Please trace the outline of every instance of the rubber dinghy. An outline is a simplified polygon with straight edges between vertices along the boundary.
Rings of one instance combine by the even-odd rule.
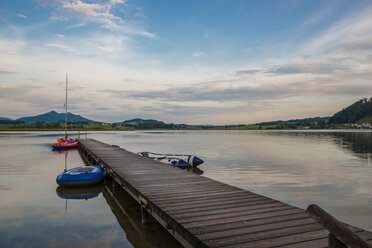
[[[86,186],[93,185],[97,184],[103,180],[105,173],[104,168],[103,168],[99,166],[81,166],[83,167],[78,167],[70,169],[64,172],[57,176],[56,181],[60,186]]]
[[[138,155],[165,163],[165,164],[169,164],[175,167],[183,168],[187,168],[193,166],[197,166],[203,163],[204,161],[196,156],[192,155],[188,155],[170,154],[161,154],[149,152],[139,152]]]

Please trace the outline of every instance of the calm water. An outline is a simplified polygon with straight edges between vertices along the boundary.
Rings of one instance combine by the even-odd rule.
[[[343,221],[372,231],[372,132],[284,131],[137,131],[133,132],[104,132],[88,133],[88,137],[97,139],[110,144],[115,144],[133,152],[148,151],[163,153],[188,153],[200,156],[205,162],[196,173],[233,185],[277,199],[290,204],[305,208],[312,203],[316,203]],[[44,132],[26,132],[24,133],[0,133],[0,247],[173,247],[178,247],[177,242],[153,220],[150,225],[142,226],[139,206],[131,197],[108,181],[104,184],[95,187],[72,192],[58,188],[54,178],[64,169],[66,160],[68,168],[84,165],[77,150],[66,153],[52,152],[50,145],[57,137],[58,133]],[[90,199],[70,199],[82,196]]]

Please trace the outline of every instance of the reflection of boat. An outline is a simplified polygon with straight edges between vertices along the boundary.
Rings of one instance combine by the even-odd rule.
[[[188,170],[187,171],[194,173],[198,175],[202,175],[204,172],[204,171],[197,167],[190,167],[186,169]]]
[[[60,186],[84,186],[93,185],[98,183],[102,181],[104,177],[104,170],[102,167],[98,166],[81,166],[83,167],[78,167],[67,170],[64,171],[64,172],[57,176],[56,181]]]
[[[78,147],[78,142],[74,141],[75,142],[68,142],[62,141],[64,142],[59,142],[53,143],[52,148],[53,146],[53,150],[64,150],[76,148]]]
[[[161,154],[149,152],[139,152],[138,155],[155,160],[177,167],[183,168],[187,168],[193,166],[197,166],[205,162],[196,156],[190,155],[168,154]]]
[[[52,153],[62,154],[69,153],[67,152],[78,150],[78,147],[74,147],[76,148],[66,149],[55,149],[51,150],[54,152]]]
[[[103,187],[104,187],[104,183],[100,183],[100,184],[94,186],[84,187],[65,187],[59,186],[56,188],[56,192],[59,197],[63,199],[89,199],[97,197],[102,191]]]
[[[54,150],[65,150],[74,148],[78,147],[78,143],[75,139],[71,138],[68,137],[67,130],[67,115],[68,117],[67,110],[67,96],[68,82],[68,78],[66,74],[66,87],[65,106],[65,137],[61,138],[58,138],[56,143],[53,143],[52,146]]]

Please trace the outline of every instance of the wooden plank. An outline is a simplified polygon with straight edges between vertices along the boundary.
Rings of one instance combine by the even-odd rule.
[[[244,221],[238,221],[226,223],[217,224],[213,225],[205,226],[194,227],[188,228],[189,231],[196,235],[209,233],[234,229],[247,227],[254,226],[258,226],[272,223],[276,223],[285,221],[296,220],[300,219],[309,218],[309,217],[306,213],[302,212],[300,213],[283,215],[275,216],[268,218],[257,219]]]
[[[140,190],[144,187],[173,187],[177,186],[181,187],[191,185],[201,184],[205,184],[209,183],[204,180],[197,181],[195,180],[192,182],[178,182],[176,181],[171,183],[167,182],[160,182],[148,183],[145,185],[139,185],[138,188]]]
[[[166,211],[176,213],[180,211],[190,211],[205,210],[205,208],[214,207],[217,209],[228,208],[236,206],[249,206],[259,204],[276,202],[277,201],[265,198],[261,198],[257,197],[259,198],[251,198],[234,201],[229,202],[229,203],[221,201],[217,202],[212,202],[208,201],[208,200],[202,203],[195,203],[191,202],[176,206],[172,205],[171,206],[165,203],[166,204],[157,204],[160,206]]]
[[[201,221],[192,223],[188,223],[183,225],[187,228],[193,228],[197,227],[221,224],[237,222],[238,221],[245,221],[261,219],[270,218],[278,216],[283,216],[283,215],[299,213],[303,212],[303,210],[295,208],[296,209],[284,210],[260,214],[259,214],[252,216],[241,216],[229,218],[213,220]]]
[[[273,238],[251,242],[239,244],[228,245],[222,247],[229,248],[257,248],[264,248],[281,246],[308,241],[325,238],[328,236],[328,232],[325,228],[320,230],[311,231],[309,232],[297,233],[290,235],[285,235],[287,236]]]
[[[255,226],[251,226],[232,229],[228,229],[226,230],[208,233],[201,234],[197,235],[199,239],[200,239],[204,241],[211,240],[216,240],[229,237],[233,237],[241,235],[248,235],[248,234],[279,229],[289,227],[299,226],[303,225],[316,223],[316,221],[311,218],[300,218],[302,219],[298,219],[278,222]]]
[[[243,190],[231,189],[232,190],[223,189],[222,190],[218,190],[202,192],[191,193],[189,194],[172,194],[159,196],[155,195],[149,195],[149,198],[154,198],[158,200],[158,202],[162,200],[171,201],[178,200],[182,200],[189,201],[196,198],[211,196],[218,196],[222,198],[227,195],[231,195],[231,193],[244,192]]]
[[[193,216],[193,217],[198,216],[206,216],[210,214],[212,210],[214,214],[221,214],[228,213],[246,211],[244,210],[263,209],[270,208],[280,206],[286,205],[286,204],[279,202],[276,202],[272,203],[264,204],[249,206],[234,206],[227,208],[221,209],[217,209],[217,210],[212,207],[208,208],[208,210],[199,211],[195,212],[184,211],[177,214],[171,214],[174,216],[178,218],[185,218]]]
[[[175,199],[171,201],[166,199],[157,199],[156,202],[159,203],[167,203],[168,206],[182,206],[186,204],[192,200],[193,200],[193,204],[199,203],[210,202],[228,202],[242,200],[242,201],[246,200],[255,199],[270,199],[256,194],[251,194],[247,192],[241,191],[237,191],[239,192],[230,192],[229,194],[225,194],[222,198],[220,195],[205,195],[197,197],[195,197],[195,199],[186,198],[180,199]]]
[[[205,187],[205,183],[201,185],[191,185],[182,189],[177,188],[179,187],[175,187],[155,188],[157,189],[146,187],[142,187],[140,190],[143,192],[145,192],[154,196],[159,196],[171,194],[184,194],[182,195],[198,192],[206,192],[216,190],[220,190],[233,189],[233,188],[222,186],[224,185],[208,185],[208,187]]]
[[[281,205],[283,206],[271,207],[272,208],[257,209],[241,211],[233,212],[229,212],[222,214],[216,214],[212,210],[210,214],[203,216],[195,216],[184,218],[177,218],[179,223],[184,224],[197,222],[213,220],[225,219],[240,216],[246,216],[259,214],[275,212],[287,210],[297,209],[295,207],[287,205]]]
[[[326,238],[322,238],[313,240],[307,240],[307,241],[290,244],[278,246],[276,247],[285,248],[312,248],[316,247],[321,248],[328,248],[328,237],[324,237]]]
[[[323,230],[323,228],[317,223],[313,223],[309,224],[305,224],[301,225],[281,228],[265,231],[254,233],[247,235],[243,235],[225,238],[221,238],[213,240],[209,240],[205,242],[208,246],[213,247],[219,247],[237,245],[237,244],[242,245],[249,243],[257,242],[261,241],[262,242],[266,242],[263,240],[272,240],[275,238],[281,238],[290,235],[302,234],[308,232]]]
[[[176,189],[165,191],[160,191],[156,192],[152,191],[153,192],[148,192],[147,190],[143,190],[141,191],[146,192],[152,196],[160,199],[164,197],[175,196],[180,196],[180,195],[184,196],[198,194],[205,194],[211,192],[232,192],[234,191],[239,192],[243,192],[241,191],[243,190],[234,188],[219,186],[217,187],[211,187],[204,189],[199,188],[182,191],[180,192]]]

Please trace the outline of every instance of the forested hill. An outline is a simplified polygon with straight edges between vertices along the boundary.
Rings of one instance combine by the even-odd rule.
[[[335,114],[329,119],[329,123],[332,124],[354,123],[355,123],[359,121],[368,117],[372,117],[372,97],[368,99],[366,98],[365,98],[358,101],[346,108],[340,111]]]

